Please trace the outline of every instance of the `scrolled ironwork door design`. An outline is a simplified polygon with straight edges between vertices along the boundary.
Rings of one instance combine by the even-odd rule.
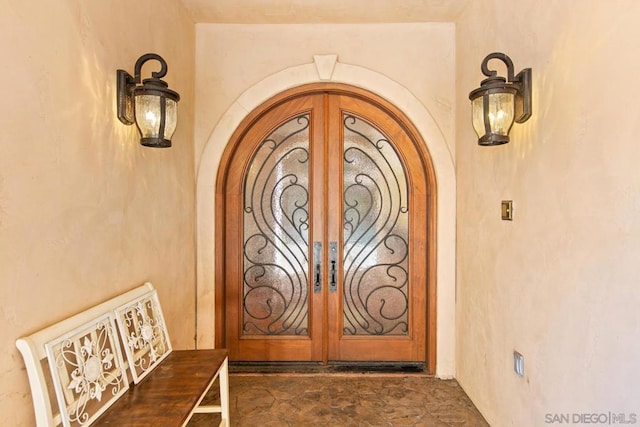
[[[343,114],[344,153],[343,157],[344,251],[343,275],[344,313],[343,334],[348,335],[408,335],[408,251],[408,221],[409,213],[407,180],[402,162],[388,138],[368,122],[351,114]]]
[[[427,261],[427,179],[421,151],[404,124],[390,107],[339,91],[320,90],[279,100],[247,117],[245,126],[238,129],[238,140],[228,166],[224,189],[225,255],[225,343],[232,361],[316,361],[326,363],[345,361],[397,361],[422,362],[426,361]]]
[[[308,335],[308,301],[309,203],[309,127],[310,117],[308,113],[293,118],[278,127],[260,143],[251,161],[244,182],[243,254],[244,258],[243,279],[243,334],[284,335]]]

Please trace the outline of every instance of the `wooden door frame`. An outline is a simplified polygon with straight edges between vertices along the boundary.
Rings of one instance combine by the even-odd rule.
[[[409,135],[420,155],[427,179],[428,192],[427,197],[427,302],[425,308],[427,312],[426,345],[426,368],[429,373],[435,374],[437,351],[436,322],[437,318],[436,243],[437,184],[433,164],[424,140],[411,121],[395,106],[372,92],[351,85],[336,83],[312,83],[286,90],[264,102],[245,117],[233,133],[222,155],[216,177],[215,196],[215,316],[215,348],[224,347],[226,337],[225,282],[225,256],[224,252],[226,235],[225,205],[226,201],[225,189],[228,170],[239,143],[248,130],[261,115],[275,106],[289,101],[297,97],[314,93],[335,93],[363,99],[385,111],[397,121]]]

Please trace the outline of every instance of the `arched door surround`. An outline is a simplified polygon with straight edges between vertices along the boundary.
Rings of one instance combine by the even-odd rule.
[[[213,260],[215,256],[214,225],[215,216],[214,199],[216,179],[223,149],[236,129],[249,113],[268,99],[292,87],[323,81],[340,82],[364,88],[376,93],[400,108],[422,136],[430,154],[437,183],[435,236],[437,241],[435,274],[437,286],[436,304],[437,308],[437,334],[436,341],[437,357],[436,376],[443,378],[452,378],[455,372],[455,208],[456,195],[455,170],[451,152],[437,124],[421,102],[405,88],[387,77],[369,69],[339,62],[335,57],[328,67],[326,59],[333,54],[314,57],[315,62],[288,68],[268,77],[250,87],[233,103],[214,128],[205,146],[199,162],[197,185],[197,291],[198,326],[197,346],[201,348],[214,346],[214,330],[221,327],[214,322],[215,312],[215,270]]]

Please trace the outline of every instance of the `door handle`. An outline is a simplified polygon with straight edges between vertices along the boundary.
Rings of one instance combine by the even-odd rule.
[[[329,249],[330,253],[329,252],[330,266],[330,275],[329,292],[337,292],[337,275],[336,271],[337,265],[336,267],[337,261],[337,242],[333,241],[328,245],[330,245]]]
[[[315,270],[314,275],[314,280],[313,293],[321,293],[322,273],[322,242],[314,242],[314,266]]]

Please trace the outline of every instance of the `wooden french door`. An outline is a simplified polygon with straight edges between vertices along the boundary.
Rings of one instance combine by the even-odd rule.
[[[224,279],[225,317],[225,346],[229,348],[231,361],[390,361],[425,362],[427,358],[428,310],[430,259],[429,252],[430,196],[428,164],[408,124],[382,104],[359,93],[318,88],[276,100],[248,117],[236,133],[233,152],[229,154],[226,178],[222,187],[224,203],[224,264],[217,269]]]

